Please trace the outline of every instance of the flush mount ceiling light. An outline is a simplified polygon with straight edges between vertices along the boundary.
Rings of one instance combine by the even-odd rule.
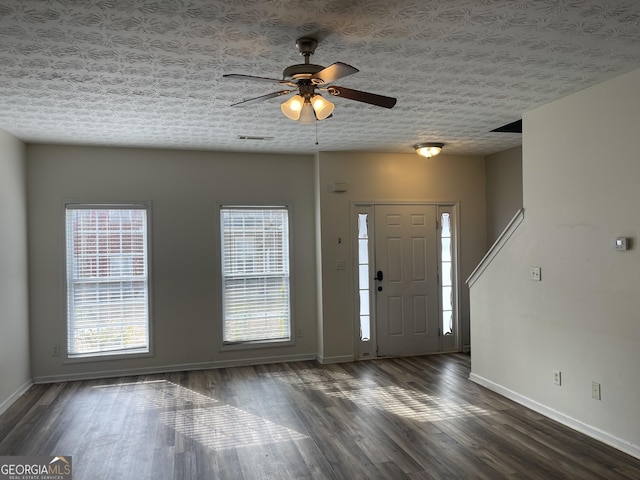
[[[414,145],[413,147],[418,155],[428,158],[438,155],[441,151],[444,144],[440,143],[427,142],[425,143],[419,143]]]
[[[296,44],[298,51],[305,59],[305,64],[292,65],[284,69],[282,79],[278,79],[239,74],[227,74],[222,76],[225,78],[263,82],[270,82],[286,86],[288,88],[232,104],[233,107],[250,105],[287,94],[294,93],[292,97],[281,104],[281,110],[286,117],[303,124],[307,124],[330,117],[334,109],[334,104],[322,96],[318,91],[331,95],[390,109],[396,104],[396,98],[351,89],[328,84],[358,72],[356,68],[341,62],[337,62],[327,67],[311,64],[309,60],[314,53],[318,43],[316,39],[309,37],[302,37],[297,40]]]

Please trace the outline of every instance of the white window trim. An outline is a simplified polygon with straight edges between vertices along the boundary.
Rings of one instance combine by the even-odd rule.
[[[359,272],[357,267],[358,251],[358,225],[357,218],[358,214],[364,214],[368,215],[368,222],[369,250],[368,254],[370,279],[369,292],[370,318],[370,338],[367,342],[360,339],[360,310],[359,295],[355,294],[353,296],[354,303],[353,306],[356,318],[356,323],[354,333],[356,359],[361,360],[376,358],[377,333],[376,324],[375,297],[375,286],[371,279],[373,276],[373,267],[375,266],[373,246],[374,246],[371,234],[375,231],[374,204],[370,203],[351,202],[350,208],[351,228],[354,233],[350,235],[352,247],[352,254],[354,261],[354,267],[352,273],[352,281],[355,293],[359,291]]]
[[[215,218],[216,234],[216,278],[217,282],[215,286],[216,290],[218,320],[217,331],[219,342],[219,351],[254,350],[258,349],[286,347],[295,345],[297,334],[295,316],[295,292],[294,237],[293,233],[294,229],[294,210],[292,205],[286,202],[280,203],[265,203],[219,202],[216,206]],[[259,209],[282,208],[286,209],[288,213],[289,255],[289,306],[290,338],[286,340],[271,340],[230,343],[224,341],[224,301],[223,256],[221,211],[225,208],[254,208]]]
[[[460,238],[459,207],[459,202],[451,202],[438,204],[437,215],[438,222],[440,222],[442,213],[450,213],[450,227],[452,231],[452,248],[451,252],[453,265],[452,274],[453,314],[453,335],[441,335],[441,345],[440,349],[442,353],[455,352],[461,351],[462,338],[461,323],[461,307],[460,290],[461,286],[460,279],[460,246],[461,242]],[[438,230],[438,268],[441,269],[442,256],[441,227]],[[442,289],[439,287],[439,310],[441,315],[443,307]],[[441,328],[442,319],[440,316],[439,323]]]
[[[121,360],[150,357],[154,357],[154,325],[152,271],[152,224],[153,214],[151,201],[103,201],[75,199],[63,199],[61,209],[61,229],[62,289],[62,310],[63,338],[59,340],[60,354],[64,359],[62,363],[67,364]],[[117,209],[142,208],[147,211],[147,288],[148,314],[148,349],[139,352],[131,351],[102,352],[78,355],[74,354],[70,355],[68,351],[68,319],[67,244],[66,212],[68,207],[75,209]]]

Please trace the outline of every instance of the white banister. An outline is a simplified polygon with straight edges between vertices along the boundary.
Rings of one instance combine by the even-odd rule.
[[[521,208],[515,215],[482,259],[466,281],[469,287],[473,286],[473,285],[481,275],[516,230],[520,224],[524,219],[524,208]]]

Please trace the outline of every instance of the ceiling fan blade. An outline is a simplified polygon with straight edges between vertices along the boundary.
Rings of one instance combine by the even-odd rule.
[[[341,62],[337,62],[314,74],[311,78],[313,80],[321,80],[320,84],[330,83],[334,81],[349,75],[359,72],[358,69],[347,64]]]
[[[281,90],[283,91],[274,92],[261,96],[250,99],[235,103],[231,105],[232,107],[237,106],[244,106],[253,104],[283,95],[293,92],[293,90]]]
[[[289,82],[285,80],[268,78],[266,77],[261,77],[248,75],[238,74],[224,74],[222,78],[226,78],[242,80],[247,80],[264,82],[273,83],[288,84]]]
[[[396,104],[397,100],[396,98],[374,94],[337,86],[330,86],[327,91],[332,95],[345,98],[391,109]]]

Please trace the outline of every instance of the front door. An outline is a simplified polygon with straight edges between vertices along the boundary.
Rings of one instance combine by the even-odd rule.
[[[372,269],[376,310],[377,356],[417,355],[439,352],[438,256],[436,215],[437,205],[375,205],[375,265]]]

